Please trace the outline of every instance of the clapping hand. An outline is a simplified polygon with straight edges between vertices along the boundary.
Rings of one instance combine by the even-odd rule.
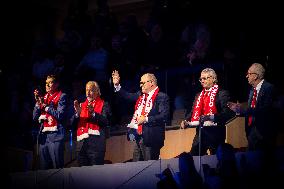
[[[78,100],[74,100],[74,106],[75,112],[79,114],[79,116],[81,112],[81,108],[79,103]]]
[[[89,102],[88,107],[87,105],[89,115],[92,115],[94,112],[94,108],[92,104],[90,103]]]
[[[236,103],[230,102],[227,103],[228,108],[229,108],[236,113],[239,114],[241,110],[241,107],[239,102]]]
[[[43,104],[43,97],[41,95],[39,90],[37,89],[35,89],[34,92],[34,96],[37,104]]]

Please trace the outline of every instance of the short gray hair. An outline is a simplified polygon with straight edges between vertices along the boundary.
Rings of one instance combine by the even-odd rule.
[[[157,85],[157,79],[155,75],[151,73],[147,73],[143,75],[147,75],[147,76],[152,82],[153,83],[156,85]]]
[[[210,77],[211,76],[213,78],[213,82],[216,83],[218,82],[217,75],[215,71],[211,68],[206,68],[204,69],[203,69],[201,73],[208,73]]]
[[[265,68],[259,63],[253,63],[251,66],[256,74],[258,75],[259,79],[263,79],[265,74]]]

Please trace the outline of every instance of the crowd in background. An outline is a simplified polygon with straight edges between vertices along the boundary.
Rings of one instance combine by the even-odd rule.
[[[235,11],[228,8],[222,13],[227,14],[229,22],[225,22],[226,18],[206,14],[211,4],[207,6],[191,1],[190,5],[185,6],[187,1],[180,1],[185,4],[168,1],[154,1],[146,21],[143,25],[139,24],[139,18],[134,14],[129,14],[119,21],[111,11],[106,1],[97,1],[98,8],[95,15],[88,14],[86,1],[78,1],[78,6],[70,7],[61,27],[64,34],[60,39],[54,36],[53,20],[50,15],[43,18],[43,22],[34,17],[32,23],[27,16],[23,16],[22,21],[16,29],[14,39],[17,40],[12,51],[12,57],[3,68],[1,75],[4,81],[4,104],[5,110],[3,114],[4,121],[9,123],[7,130],[8,145],[23,149],[32,150],[38,128],[36,123],[32,121],[32,111],[34,104],[33,92],[35,88],[43,89],[46,76],[50,74],[55,74],[60,76],[64,92],[68,95],[70,104],[68,110],[70,116],[74,114],[72,99],[85,100],[84,86],[87,80],[96,80],[101,86],[102,97],[110,102],[113,114],[110,126],[111,131],[124,129],[126,124],[132,116],[133,104],[126,104],[113,97],[113,90],[111,80],[111,72],[118,69],[128,91],[135,91],[139,88],[137,84],[142,74],[148,72],[154,73],[158,78],[160,88],[170,96],[171,114],[177,109],[187,109],[191,108],[194,96],[200,89],[198,78],[201,70],[206,67],[213,67],[218,74],[219,83],[230,92],[233,101],[245,102],[247,98],[248,89],[245,77],[248,66],[254,62],[260,62],[266,67],[268,79],[278,87],[279,93],[283,95],[282,79],[276,76],[281,72],[275,68],[276,60],[269,43],[275,37],[268,31],[273,30],[273,26],[258,24],[263,21],[263,17],[252,16],[247,22],[245,18],[239,17],[245,23],[239,23],[234,15]],[[39,36],[33,36],[35,32],[27,24],[32,24],[40,22],[43,26]],[[65,125],[68,130],[75,130],[67,119]],[[283,97],[279,96],[279,107],[283,106]],[[247,26],[250,21],[254,24]],[[25,11],[19,10],[20,14]],[[214,9],[209,12],[214,13]]]

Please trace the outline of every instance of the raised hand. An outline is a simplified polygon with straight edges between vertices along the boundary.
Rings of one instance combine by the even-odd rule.
[[[119,72],[116,70],[115,69],[112,73],[112,80],[114,85],[119,85],[120,79]]]

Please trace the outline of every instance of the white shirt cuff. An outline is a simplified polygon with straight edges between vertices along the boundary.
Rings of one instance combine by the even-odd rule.
[[[213,121],[214,121],[214,114],[211,114],[210,116],[210,120]]]
[[[121,88],[121,85],[119,83],[118,85],[114,85],[114,89],[115,87],[114,92],[118,92]]]
[[[95,111],[92,115],[93,119],[94,118],[96,114]]]
[[[49,108],[47,105],[45,108],[45,112],[47,112]]]
[[[145,117],[145,123],[149,122],[148,121],[148,117]]]

